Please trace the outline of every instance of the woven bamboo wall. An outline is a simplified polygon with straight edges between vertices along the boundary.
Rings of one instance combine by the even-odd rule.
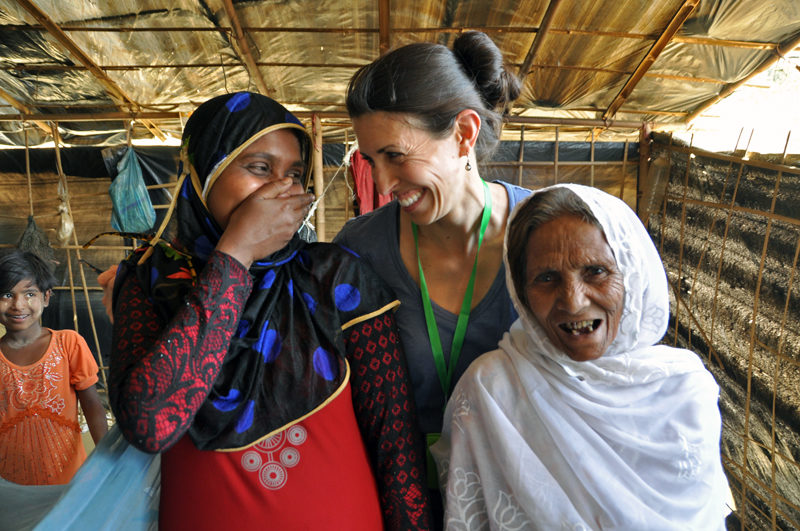
[[[657,145],[652,153],[669,161],[669,181],[661,208],[650,215],[649,229],[661,252],[672,288],[671,325],[664,342],[691,349],[701,355],[721,386],[720,405],[723,417],[722,459],[731,484],[737,508],[733,524],[735,529],[800,529],[800,298],[797,294],[797,266],[800,249],[800,169],[675,146]]]

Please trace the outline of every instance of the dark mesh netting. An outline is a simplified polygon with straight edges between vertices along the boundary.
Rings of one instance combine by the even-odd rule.
[[[23,250],[31,252],[43,259],[53,266],[57,263],[54,252],[45,233],[39,228],[35,222],[34,218],[31,214],[28,218],[27,225],[20,238],[16,246]]]

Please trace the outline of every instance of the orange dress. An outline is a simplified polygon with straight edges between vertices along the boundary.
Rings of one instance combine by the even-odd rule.
[[[76,391],[86,389],[98,382],[98,367],[84,339],[73,330],[51,330],[51,339],[45,354],[35,363],[22,367],[11,362],[0,352],[0,476],[9,481],[21,484],[67,484],[86,458],[78,420],[78,403]]]

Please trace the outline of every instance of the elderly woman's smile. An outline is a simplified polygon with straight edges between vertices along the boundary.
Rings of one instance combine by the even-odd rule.
[[[542,327],[553,344],[575,361],[584,361],[596,359],[603,355],[616,337],[622,312],[624,296],[623,278],[602,232],[594,225],[574,216],[563,216],[543,224],[532,232],[528,241],[526,298],[534,318]]]

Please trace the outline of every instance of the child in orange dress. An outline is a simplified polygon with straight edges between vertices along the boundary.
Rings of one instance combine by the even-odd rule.
[[[21,484],[67,484],[86,458],[79,425],[77,404],[79,400],[94,441],[98,442],[108,430],[105,411],[95,388],[98,367],[85,341],[77,332],[70,330],[52,330],[41,326],[40,317],[50,298],[55,279],[47,263],[34,254],[16,249],[0,250],[0,323],[7,329],[0,341],[0,476],[9,481]]]

